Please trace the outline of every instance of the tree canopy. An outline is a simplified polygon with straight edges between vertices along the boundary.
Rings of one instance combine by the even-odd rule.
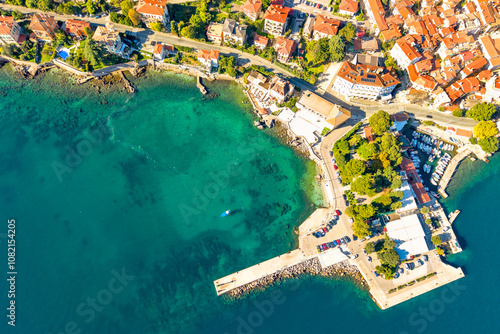
[[[479,103],[474,106],[466,112],[466,116],[473,119],[477,121],[486,121],[491,119],[496,110],[495,105],[489,103],[483,102],[485,103]]]
[[[102,51],[99,46],[94,40],[90,39],[86,39],[82,50],[83,56],[92,66],[94,66],[100,62],[101,62],[102,58]]]
[[[350,22],[349,22],[342,28],[341,28],[338,34],[340,36],[344,38],[347,42],[351,42],[354,39],[355,35],[355,29],[354,25]]]
[[[345,44],[342,38],[338,35],[335,35],[330,38],[329,43],[330,60],[333,61],[339,61],[344,59],[345,54],[344,50],[345,48]]]
[[[431,237],[431,242],[436,246],[441,244],[442,242],[442,240],[440,236],[438,235],[436,235]]]
[[[374,157],[377,152],[377,149],[375,145],[371,143],[366,142],[359,146],[359,148],[357,150],[358,155],[363,159],[366,160],[368,160]]]
[[[375,248],[374,244],[372,243],[374,242],[368,242],[365,247],[365,251],[369,254],[374,252]]]
[[[356,159],[352,159],[347,163],[343,169],[344,173],[343,174],[347,177],[351,179],[364,173],[366,169],[365,163],[363,161]]]
[[[488,137],[490,138],[480,139],[478,142],[478,143],[483,150],[484,151],[487,153],[493,153],[497,151],[499,147],[499,142],[498,138],[494,137]]]
[[[131,21],[132,22],[134,26],[136,26],[140,25],[141,21],[141,16],[134,8],[128,10],[128,16]]]
[[[463,110],[461,108],[457,108],[453,110],[452,115],[456,117],[462,117],[463,115]]]
[[[366,222],[360,219],[355,219],[355,221],[353,224],[353,234],[359,238],[365,238],[365,237],[370,235],[371,233],[369,226]]]
[[[374,195],[374,188],[373,183],[369,175],[363,175],[352,182],[351,187],[351,191],[352,191],[360,195],[366,195],[370,196]]]
[[[483,139],[495,136],[497,133],[498,135],[498,129],[495,123],[491,121],[481,121],[481,122],[477,124],[474,128],[474,136],[480,139]]]
[[[369,118],[369,123],[372,129],[375,134],[380,135],[384,133],[389,130],[389,129],[392,124],[392,120],[390,119],[390,115],[386,112],[382,110],[379,110],[378,112],[373,115]]]

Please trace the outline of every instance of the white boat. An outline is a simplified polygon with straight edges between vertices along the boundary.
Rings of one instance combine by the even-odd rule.
[[[430,181],[433,185],[437,186],[438,184],[434,179],[430,179],[432,180]]]

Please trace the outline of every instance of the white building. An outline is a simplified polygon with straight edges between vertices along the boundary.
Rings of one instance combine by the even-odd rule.
[[[344,96],[349,99],[362,99],[375,100],[379,99],[386,100],[392,99],[392,92],[396,86],[400,83],[396,78],[394,74],[387,73],[386,69],[382,67],[360,64],[353,64],[345,61],[339,70],[334,79],[332,90]]]
[[[246,33],[247,25],[240,25],[237,21],[227,18],[226,18],[223,25],[222,32],[222,36],[224,43],[228,43],[235,44],[244,45],[246,38]]]
[[[136,10],[141,16],[144,23],[149,27],[151,22],[160,22],[166,27],[169,22],[169,15],[167,5],[167,0],[139,0]]]
[[[391,50],[390,54],[394,59],[401,69],[406,69],[410,65],[415,63],[422,58],[422,54],[415,49],[416,41],[413,37],[409,36],[405,36],[405,37],[398,39]]]
[[[284,7],[279,5],[271,5],[265,13],[264,18],[265,23],[263,31],[267,33],[271,34],[275,36],[281,36],[285,33],[288,21],[288,16],[291,8]]]
[[[395,249],[402,260],[403,259],[408,259],[412,256],[424,253],[430,250],[425,237],[425,232],[419,219],[417,214],[401,217],[400,219],[387,223],[386,228],[388,237],[396,242],[397,245]]]

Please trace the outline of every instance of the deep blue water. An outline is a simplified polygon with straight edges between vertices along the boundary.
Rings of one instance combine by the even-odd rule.
[[[0,333],[334,333],[497,333],[500,292],[496,284],[500,271],[495,261],[496,239],[500,231],[497,216],[500,157],[493,157],[490,164],[465,162],[449,188],[450,198],[444,202],[449,211],[459,208],[462,212],[454,225],[465,251],[448,259],[465,269],[465,278],[383,312],[372,302],[368,293],[347,280],[306,277],[287,282],[237,301],[216,297],[212,280],[297,247],[293,230],[320,202],[314,180],[315,167],[283,145],[274,134],[256,130],[240,89],[233,84],[218,83],[208,88],[221,94],[216,100],[203,100],[196,88],[194,79],[170,74],[153,74],[136,81],[139,92],[133,96],[109,88],[98,95],[91,86],[76,87],[52,73],[32,81],[22,81],[3,69],[0,73],[0,102],[2,134],[0,138],[0,210],[3,222],[0,232],[0,262],[7,277],[7,219],[16,218],[16,306],[16,328],[8,326],[5,314],[0,322]],[[0,302],[5,313],[8,301],[6,280],[2,279]],[[236,214],[222,219],[219,214],[228,209],[236,210]]]

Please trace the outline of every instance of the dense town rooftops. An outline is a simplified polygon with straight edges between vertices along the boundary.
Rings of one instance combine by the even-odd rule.
[[[387,30],[388,28],[387,24],[384,17],[385,13],[384,7],[383,6],[381,2],[381,0],[368,0],[368,2],[375,20],[378,28],[380,31]]]
[[[281,37],[277,37],[275,45],[275,48],[277,52],[285,55],[289,55],[293,53],[295,50],[297,45],[295,41],[285,38],[280,36]]]
[[[54,31],[58,26],[53,16],[51,16],[47,14],[34,14],[32,18],[31,22],[28,29],[33,30],[44,31],[52,35],[54,35]]]
[[[12,27],[14,23],[14,18],[10,16],[0,16],[0,35],[6,35],[10,34]]]

